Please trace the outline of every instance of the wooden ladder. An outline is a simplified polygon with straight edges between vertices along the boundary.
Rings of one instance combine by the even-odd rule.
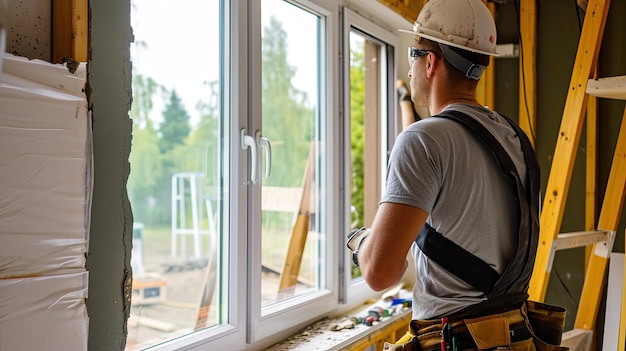
[[[601,298],[609,256],[612,250],[624,200],[626,177],[626,108],[622,121],[604,198],[595,230],[572,233],[559,234],[578,145],[585,118],[586,109],[590,94],[598,97],[626,100],[626,76],[594,79],[599,51],[608,12],[610,0],[590,0],[588,3],[560,128],[546,190],[540,221],[540,235],[536,261],[530,285],[529,295],[531,300],[544,301],[555,251],[563,249],[583,246],[591,248],[582,291],[572,335],[587,332],[592,335]]]

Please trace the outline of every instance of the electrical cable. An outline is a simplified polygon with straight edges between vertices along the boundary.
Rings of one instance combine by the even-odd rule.
[[[532,138],[535,145],[536,143],[535,133],[533,129],[531,124],[529,111],[527,98],[526,93],[525,70],[523,69],[524,65],[523,45],[521,32],[520,30],[519,35],[520,56],[522,71],[522,86],[524,90],[524,97],[526,109],[526,115]],[[572,303],[578,309],[578,304],[572,293],[565,283],[556,267],[553,268],[553,269],[558,280],[566,292]],[[520,27],[520,7],[519,0],[514,0],[514,5],[516,12],[516,16],[518,28]],[[582,26],[578,9],[578,5],[576,0],[574,0],[576,7],[576,11],[578,19],[579,29],[582,32]]]
[[[583,32],[582,31],[582,24],[580,16],[579,8],[577,0],[573,0],[575,6],[575,10],[576,12],[578,23],[577,21],[579,28],[579,33]]]
[[[570,299],[573,306],[578,310],[578,303],[576,299],[574,297],[572,293],[566,285],[559,272],[556,266],[555,267],[554,265],[553,270],[555,273],[557,278],[561,284]]]

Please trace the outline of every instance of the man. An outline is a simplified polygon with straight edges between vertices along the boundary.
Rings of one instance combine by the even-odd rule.
[[[365,281],[374,290],[381,291],[395,284],[405,272],[407,252],[411,251],[415,263],[417,278],[413,291],[413,320],[445,319],[454,317],[491,298],[489,291],[481,291],[433,260],[421,250],[417,243],[426,224],[446,238],[486,263],[501,276],[517,254],[521,216],[514,187],[488,148],[462,124],[452,119],[435,117],[450,111],[459,111],[480,123],[503,146],[513,163],[526,192],[530,192],[525,157],[516,130],[503,116],[476,102],[476,87],[482,72],[489,63],[489,56],[496,56],[496,27],[490,12],[481,0],[429,0],[419,14],[412,31],[400,30],[416,35],[409,53],[411,98],[418,105],[428,106],[432,116],[412,124],[399,135],[390,156],[386,188],[371,229],[361,231],[351,238],[349,246],[356,251],[352,256],[359,265]],[[516,297],[508,306],[501,303],[498,312],[519,309],[526,298],[530,273],[523,273],[514,287],[505,289]],[[531,241],[526,258],[512,265],[532,267],[536,246]],[[469,317],[479,317],[496,309],[471,310]],[[537,220],[538,200],[534,207],[529,205],[532,217]],[[538,189],[538,179],[534,179],[533,191]],[[536,165],[536,158],[533,152],[529,156]],[[413,324],[413,333],[418,334],[420,330]],[[520,245],[530,241],[527,237]]]

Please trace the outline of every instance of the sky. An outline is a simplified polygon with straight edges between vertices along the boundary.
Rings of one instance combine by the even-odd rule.
[[[182,99],[193,122],[197,121],[198,115],[196,104],[200,99],[208,103],[210,91],[205,83],[217,80],[219,73],[219,38],[218,23],[219,0],[132,0],[131,21],[135,42],[131,44],[131,55],[134,73],[149,76],[168,89],[174,89]],[[280,19],[287,34],[288,62],[297,69],[292,83],[296,88],[307,92],[311,101],[317,98],[314,86],[317,59],[311,50],[315,47],[316,29],[316,17],[280,0],[262,0],[262,18],[263,28],[267,25],[272,14],[276,15]],[[154,119],[159,120],[163,104],[156,101],[152,112]],[[145,42],[145,46],[137,45]]]

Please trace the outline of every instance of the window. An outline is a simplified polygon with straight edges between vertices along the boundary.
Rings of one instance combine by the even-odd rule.
[[[326,55],[331,48],[326,38],[329,23],[327,10],[308,3],[300,4],[279,0],[265,0],[260,2],[260,30],[255,32],[261,34],[251,38],[253,45],[251,58],[260,57],[252,62],[252,75],[253,89],[261,94],[253,94],[252,127],[261,142],[259,152],[262,156],[257,163],[261,168],[258,185],[251,184],[252,199],[260,195],[260,209],[253,204],[251,240],[252,245],[251,290],[262,292],[251,296],[251,327],[248,334],[249,341],[261,339],[324,311],[330,311],[337,303],[336,293],[333,293],[333,263],[336,258],[331,256],[333,227],[332,204],[329,195],[333,183],[329,181],[333,156],[329,129],[333,124],[327,98],[328,90],[324,88],[327,81],[329,62]]]
[[[378,207],[384,184],[387,156],[396,128],[395,88],[394,51],[396,40],[390,33],[366,21],[360,16],[349,10],[345,10],[345,31],[348,38],[345,44],[349,53],[348,72],[349,80],[347,80],[349,96],[347,105],[349,113],[349,127],[347,127],[350,150],[350,168],[347,172],[350,180],[350,205],[351,215],[350,230],[361,227],[370,227]],[[351,261],[351,278],[359,278],[361,274],[358,268]]]
[[[228,138],[229,118],[223,113],[223,84],[220,74],[221,47],[220,42],[220,2],[192,0],[176,2],[161,0],[131,0],[131,17],[135,40],[130,50],[133,63],[133,104],[131,110],[133,125],[133,142],[130,160],[132,168],[128,183],[128,191],[133,210],[134,222],[132,259],[133,277],[133,291],[127,341],[127,350],[141,349],[173,339],[183,334],[224,324],[229,320],[227,276],[229,239],[226,222],[230,200],[228,196],[229,161]],[[184,18],[184,21],[162,20],[166,16],[170,18]],[[185,33],[198,33],[190,37]],[[184,48],[184,56],[179,55]]]
[[[338,267],[345,265],[349,258],[343,244],[350,222],[349,189],[345,161],[358,154],[367,160],[356,176],[373,192],[355,191],[352,196],[358,225],[369,225],[378,202],[388,147],[387,124],[395,119],[395,107],[388,103],[394,96],[393,40],[378,34],[378,28],[349,11],[349,51],[356,67],[348,86],[341,85],[339,58],[339,8],[335,0],[298,1],[272,0],[245,2],[186,0],[131,0],[135,42],[131,49],[133,65],[133,141],[128,189],[135,221],[132,261],[134,280],[126,350],[187,348],[197,349],[244,349],[246,343],[267,346],[295,332],[294,327],[341,308],[342,289],[351,284]],[[344,115],[339,112],[344,88],[355,101],[353,111]],[[354,306],[363,302],[362,295],[354,295],[349,293]],[[351,146],[359,145],[361,151],[350,152]],[[364,138],[359,139],[358,129],[365,130]],[[351,113],[354,121],[346,122]]]

